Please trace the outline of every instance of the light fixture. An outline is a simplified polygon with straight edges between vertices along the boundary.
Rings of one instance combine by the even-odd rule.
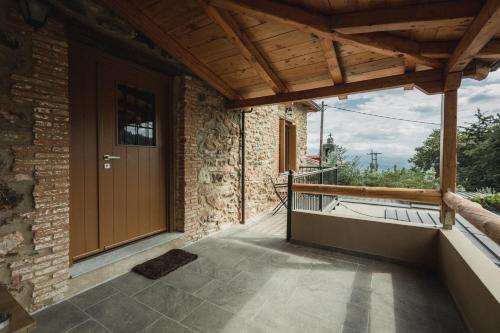
[[[41,0],[20,0],[19,2],[23,16],[25,21],[36,29],[40,28],[46,23],[49,6],[45,1]]]
[[[286,116],[291,117],[293,113],[292,107],[289,106],[285,108],[285,112]]]

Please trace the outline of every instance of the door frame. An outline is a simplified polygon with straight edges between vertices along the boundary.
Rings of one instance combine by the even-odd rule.
[[[95,88],[97,92],[99,79],[98,64],[101,63],[111,62],[115,65],[121,67],[148,73],[152,75],[164,77],[166,83],[165,100],[166,110],[163,119],[163,134],[165,145],[164,149],[165,159],[165,200],[166,212],[165,231],[154,232],[142,235],[126,241],[110,246],[104,246],[101,238],[101,225],[99,219],[99,184],[100,150],[99,145],[101,138],[101,121],[98,114],[97,99],[95,108],[96,116],[96,155],[93,162],[96,164],[97,176],[97,197],[93,198],[96,202],[98,213],[97,221],[98,243],[98,248],[79,255],[73,255],[70,248],[70,263],[108,250],[126,244],[161,233],[174,231],[175,219],[175,206],[174,202],[175,198],[174,188],[176,171],[175,158],[174,154],[175,150],[174,146],[175,142],[174,138],[175,126],[175,108],[173,96],[173,77],[132,62],[131,61],[122,59],[77,41],[69,40],[69,78],[68,83],[70,87],[70,104],[69,108],[70,112],[70,123],[72,114],[71,87],[73,79],[71,69],[74,64],[71,59],[71,55],[76,49],[92,59],[95,64],[96,77]],[[70,175],[73,172],[70,160]],[[70,233],[69,240],[71,245],[71,231]],[[70,140],[70,149],[73,144]],[[71,228],[71,219],[68,227]],[[70,193],[72,187],[70,182]]]

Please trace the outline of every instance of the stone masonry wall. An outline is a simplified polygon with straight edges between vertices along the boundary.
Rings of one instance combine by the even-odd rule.
[[[10,11],[7,32],[18,43],[18,47],[4,43],[0,44],[0,75],[2,79],[0,86],[0,283],[7,286],[9,290],[28,310],[33,311],[61,299],[66,288],[69,263],[68,259],[69,163],[68,65],[67,54],[67,43],[63,25],[51,19],[38,32],[26,25],[16,12]]]
[[[225,99],[212,88],[202,81],[187,75],[183,81],[184,91],[182,101],[182,106],[177,108],[180,112],[177,116],[177,134],[180,145],[178,149],[176,161],[178,165],[179,190],[176,202],[176,228],[185,232],[190,239],[198,239],[212,232],[220,229],[223,225],[239,223],[240,219],[240,114],[224,108]]]
[[[279,105],[273,105],[253,108],[253,112],[246,115],[245,133],[246,139],[246,171],[245,175],[246,187],[245,197],[246,201],[246,207],[245,214],[247,220],[259,214],[268,211],[276,205],[278,200],[275,194],[270,181],[271,177],[276,178],[278,174],[279,144],[279,119],[282,118],[291,122],[297,126],[297,150],[298,166],[305,164],[307,152],[307,110],[301,106],[293,105],[291,116],[287,116],[285,112],[285,106]]]

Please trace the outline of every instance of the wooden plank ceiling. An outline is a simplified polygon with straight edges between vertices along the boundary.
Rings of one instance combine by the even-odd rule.
[[[110,7],[219,91],[238,106],[253,105],[241,102],[259,97],[260,103],[268,103],[264,96],[274,96],[270,101],[276,101],[278,96],[296,96],[288,100],[308,99],[319,91],[346,98],[351,83],[365,82],[368,90],[373,90],[372,82],[379,83],[382,77],[403,77],[406,73],[427,71],[430,81],[436,82],[436,71],[443,73],[444,83],[449,72],[465,71],[469,68],[488,68],[500,58],[500,0],[355,0],[182,0],[102,0]],[[420,88],[429,93],[441,92],[446,87],[427,84],[420,74]],[[410,90],[414,83],[410,80],[392,80]],[[354,93],[360,89],[357,83]]]

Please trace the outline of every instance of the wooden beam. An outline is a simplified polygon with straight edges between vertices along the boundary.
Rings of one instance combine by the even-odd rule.
[[[457,90],[449,90],[444,93],[444,97],[442,109],[441,131],[440,152],[440,183],[441,193],[456,192],[457,158]],[[455,214],[454,210],[447,206],[445,202],[442,201],[440,219],[445,229],[451,229],[455,221]]]
[[[442,195],[440,191],[428,189],[389,188],[383,187],[352,186],[334,185],[304,184],[297,184],[292,185],[292,191],[302,193],[326,195],[346,195],[351,196],[372,198],[389,199],[395,199],[405,201],[427,203],[440,204],[442,200]]]
[[[229,101],[226,107],[229,109],[234,109],[289,102],[308,100],[318,98],[338,96],[399,87],[412,83],[425,92],[431,94],[443,92],[442,75],[442,70],[428,70],[416,72],[363,81],[342,84],[331,86],[273,95],[253,98],[236,101]],[[427,92],[427,86],[431,89]]]
[[[193,71],[194,73],[207,82],[226,97],[233,100],[242,98],[241,96],[199,60],[166,32],[145,14],[135,5],[130,0],[104,0],[103,2],[111,9],[130,23],[136,28],[153,40],[157,45],[169,53]]]
[[[420,49],[421,55],[428,57],[435,58],[443,58],[441,59],[449,58],[456,46],[458,42],[454,41],[439,41],[437,42],[424,42],[420,43]],[[500,58],[500,39],[491,39],[475,56],[475,58],[480,58],[495,59]]]
[[[475,56],[500,29],[500,0],[487,0],[480,11],[464,34],[451,55],[446,66],[445,74],[446,73],[462,71]]]
[[[311,33],[319,38],[327,38],[340,43],[350,44],[374,52],[390,56],[399,57],[408,57],[418,63],[427,66],[435,68],[439,68],[443,67],[442,63],[438,60],[425,57],[419,54],[418,44],[410,40],[395,36],[380,33],[376,34],[363,34],[349,35],[334,31],[329,22],[329,17],[308,11],[304,9],[276,1],[266,0],[209,0],[212,5],[222,8],[258,18],[267,21],[271,21],[289,25],[299,30]]]
[[[325,38],[320,38],[319,42],[324,54],[332,80],[334,84],[339,84],[343,82],[343,78],[341,69],[339,63],[334,43],[332,40]]]
[[[332,32],[330,35],[332,39],[340,43],[349,44],[359,47],[372,52],[398,58],[403,57],[416,63],[433,68],[442,68],[443,64],[440,60],[427,57],[420,54],[420,46],[417,42],[399,37],[382,33],[359,34],[353,35],[342,34],[337,32]]]
[[[458,42],[452,41],[439,41],[437,42],[424,42],[420,43],[420,49],[421,55],[431,58],[442,59],[448,59],[453,52]],[[500,58],[500,39],[493,39],[484,46],[473,58],[486,59],[495,59]]]
[[[269,65],[263,56],[255,46],[246,33],[241,30],[237,23],[229,13],[223,9],[219,9],[212,6],[209,6],[205,0],[199,0],[200,5],[202,6],[207,14],[226,34],[231,41],[239,50],[243,56],[255,69],[259,75],[271,88],[276,93],[288,92],[288,90],[284,83],[279,78]]]
[[[499,245],[500,245],[500,216],[483,208],[480,204],[467,200],[452,192],[446,192],[443,196],[443,201],[449,208],[455,211]]]
[[[481,7],[480,1],[445,1],[441,2],[409,5],[344,13],[333,15],[330,22],[331,27],[336,31],[347,34],[353,34],[386,31],[424,29],[465,25],[470,23]]]
[[[413,60],[409,59],[405,59],[405,73],[411,73],[416,71],[416,64]],[[414,86],[413,84],[409,84],[404,86],[404,90],[413,90]]]

